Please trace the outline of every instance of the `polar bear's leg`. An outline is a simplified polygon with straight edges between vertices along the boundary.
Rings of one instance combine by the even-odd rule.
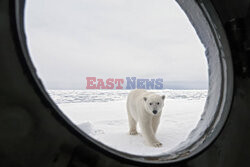
[[[153,117],[152,123],[152,127],[155,135],[160,121],[160,116],[156,116],[158,117]]]
[[[139,120],[139,124],[142,132],[142,135],[144,139],[149,145],[156,147],[161,147],[162,145],[162,143],[161,143],[156,139],[152,126],[149,125],[152,125],[152,120],[148,119],[145,120]]]
[[[130,135],[134,135],[138,134],[136,129],[136,125],[137,123],[132,117],[129,110],[127,111],[128,115],[129,127],[129,133]]]

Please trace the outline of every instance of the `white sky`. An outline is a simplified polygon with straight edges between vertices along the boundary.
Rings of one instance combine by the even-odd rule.
[[[42,79],[46,87],[50,89],[83,89],[86,81],[85,77],[103,77],[120,78],[130,77],[153,78],[163,78],[166,83],[188,83],[192,83],[194,87],[206,87],[207,81],[207,64],[205,56],[205,51],[196,33],[188,19],[182,10],[175,1],[171,0],[42,0],[38,1],[34,0],[27,0],[26,5],[25,22],[28,45],[33,62],[37,68],[38,74]]]

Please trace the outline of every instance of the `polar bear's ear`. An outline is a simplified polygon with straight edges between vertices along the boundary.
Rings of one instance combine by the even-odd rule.
[[[164,100],[165,99],[165,95],[162,95],[162,99]]]
[[[144,101],[147,101],[147,98],[145,97],[143,97]]]

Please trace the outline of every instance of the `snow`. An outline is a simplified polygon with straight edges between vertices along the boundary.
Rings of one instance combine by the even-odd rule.
[[[126,109],[126,97],[129,90],[114,90],[110,91],[104,90],[50,90],[49,92],[52,97],[66,116],[82,130],[93,138],[114,149],[131,154],[147,156],[153,156],[167,153],[174,150],[182,142],[186,140],[191,131],[195,128],[201,117],[206,100],[207,92],[206,90],[169,90],[153,91],[160,94],[164,94],[167,96],[160,123],[156,136],[163,145],[162,147],[158,148],[151,147],[146,145],[140,133],[140,129],[138,127],[139,135],[134,136],[128,135],[128,125]]]

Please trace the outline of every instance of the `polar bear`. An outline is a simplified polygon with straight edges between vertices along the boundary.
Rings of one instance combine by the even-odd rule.
[[[138,121],[141,131],[142,135],[147,144],[151,146],[157,147],[161,147],[163,143],[161,143],[156,139],[155,134],[157,130],[160,120],[160,118],[164,104],[165,95],[161,96],[151,92],[141,89],[137,89],[132,91],[128,94],[127,101],[127,110],[129,125],[129,131],[130,135],[136,135],[137,131],[136,126]]]

